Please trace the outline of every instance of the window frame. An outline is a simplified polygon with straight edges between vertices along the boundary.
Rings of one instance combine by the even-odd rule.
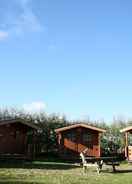
[[[82,135],[82,141],[85,143],[91,143],[93,138],[93,137],[92,133],[88,132],[84,132]]]
[[[67,133],[66,136],[67,139],[73,142],[76,142],[77,138],[77,136],[76,132],[72,131],[71,131]]]

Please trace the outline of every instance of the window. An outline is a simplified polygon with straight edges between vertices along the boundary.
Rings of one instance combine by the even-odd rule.
[[[90,133],[83,133],[83,142],[91,142],[92,140],[92,134]]]
[[[67,134],[67,138],[72,141],[76,141],[76,133],[74,132],[70,132]]]
[[[130,134],[129,133],[128,140],[128,144],[131,145],[132,145],[132,135]]]

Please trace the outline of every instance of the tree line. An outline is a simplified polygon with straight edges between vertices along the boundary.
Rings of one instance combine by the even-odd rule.
[[[57,149],[57,139],[55,131],[56,128],[60,128],[66,126],[77,123],[83,123],[95,126],[106,130],[106,133],[103,134],[101,138],[101,148],[105,154],[109,154],[111,152],[115,153],[119,153],[123,151],[124,147],[124,138],[122,134],[120,133],[120,129],[124,128],[124,127],[132,125],[132,121],[130,120],[125,120],[120,118],[114,119],[113,118],[113,122],[109,123],[108,123],[104,121],[92,121],[88,120],[76,121],[69,121],[65,116],[61,116],[61,117],[57,114],[52,114],[48,115],[44,112],[36,113],[28,113],[22,110],[19,110],[15,108],[6,109],[8,108],[4,109],[0,109],[0,120],[7,120],[19,118],[29,122],[37,124],[40,127],[41,131],[39,131],[37,137],[38,137],[37,141],[39,142],[41,152],[49,153],[50,152],[55,152]],[[132,141],[131,136],[129,139],[130,143]]]

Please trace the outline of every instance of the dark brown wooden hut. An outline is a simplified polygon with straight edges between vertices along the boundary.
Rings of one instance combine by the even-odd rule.
[[[79,153],[85,150],[87,150],[85,154],[88,156],[93,157],[100,157],[100,134],[104,132],[105,132],[105,130],[95,127],[85,124],[77,124],[73,125],[57,129],[56,130],[57,135],[58,139],[58,145],[59,155],[63,158],[71,159],[72,158],[77,158],[79,157]]]
[[[4,120],[0,121],[0,156],[7,155],[13,155],[15,156],[20,155],[26,157],[33,157],[35,154],[35,148],[34,150],[35,142],[35,133],[38,129],[38,127],[32,123],[31,122],[27,122],[23,120],[17,119],[13,119],[15,120]]]

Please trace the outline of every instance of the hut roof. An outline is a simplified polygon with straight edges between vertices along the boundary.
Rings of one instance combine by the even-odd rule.
[[[4,120],[0,120],[0,126],[8,124],[19,123],[26,125],[29,127],[30,127],[37,130],[40,129],[38,126],[31,122],[20,119],[16,118],[17,119],[12,119],[8,120],[10,119]]]
[[[120,130],[121,133],[126,132],[131,132],[132,130],[132,126],[129,126]]]
[[[56,131],[55,129],[56,133],[61,132],[72,129],[79,127],[81,127],[93,130],[101,133],[106,132],[106,130],[99,128],[89,125],[81,123],[80,124],[76,124],[64,127],[56,129]]]

